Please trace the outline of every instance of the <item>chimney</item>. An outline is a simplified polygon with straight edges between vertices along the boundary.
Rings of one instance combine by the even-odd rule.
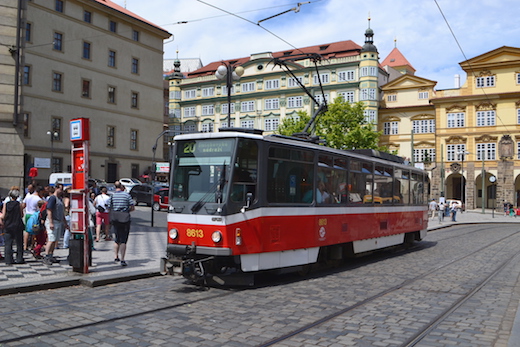
[[[454,79],[455,84],[455,88],[460,88],[460,76],[459,74],[455,74]]]

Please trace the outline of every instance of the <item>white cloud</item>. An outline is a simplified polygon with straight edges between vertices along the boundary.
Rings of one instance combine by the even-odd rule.
[[[471,58],[504,45],[520,47],[520,27],[515,24],[520,12],[517,0],[487,0],[477,1],[455,0],[421,0],[417,1],[401,0],[366,0],[362,2],[349,0],[322,0],[303,5],[298,13],[290,12],[264,22],[263,26],[292,45],[300,47],[345,40],[351,40],[363,46],[369,11],[371,18],[371,26],[375,33],[374,42],[378,49],[381,62],[394,47],[394,38],[397,38],[397,47],[415,68],[418,76],[438,81],[437,89],[453,88],[453,75],[459,73],[463,82],[466,76],[457,64],[465,59],[439,9],[441,8],[467,58]],[[230,15],[195,0],[126,0],[127,9],[154,23],[162,26],[174,35],[174,40],[165,46],[165,58],[173,58],[177,49],[181,58],[201,58],[204,64],[223,59],[240,58],[254,53],[289,49],[290,45],[257,26],[246,21]],[[203,0],[209,3],[236,14],[254,22],[289,9],[296,6],[297,1],[251,0]],[[124,5],[125,0],[115,0],[119,5]],[[180,21],[190,21],[186,24],[172,24]]]

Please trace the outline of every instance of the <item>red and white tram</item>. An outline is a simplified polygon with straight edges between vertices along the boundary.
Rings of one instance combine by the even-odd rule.
[[[428,216],[425,195],[427,177],[424,171],[399,162],[398,157],[383,153],[384,159],[372,150],[350,151],[337,150],[295,138],[276,135],[263,136],[260,130],[223,129],[217,132],[176,135],[170,182],[167,249],[161,265],[163,274],[180,274],[194,283],[210,282],[224,284],[251,283],[252,275],[257,271],[287,268],[298,271],[320,260],[338,260],[351,255],[422,239],[426,236]]]

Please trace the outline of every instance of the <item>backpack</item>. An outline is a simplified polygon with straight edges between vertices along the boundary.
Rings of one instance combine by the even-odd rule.
[[[37,211],[37,212],[31,215],[26,222],[25,231],[32,235],[38,235],[40,232],[40,211]]]
[[[39,232],[41,232],[45,231],[45,222],[47,215],[47,200],[42,206],[39,211],[38,214],[38,228],[39,226],[38,232],[35,232],[35,234],[39,234]]]

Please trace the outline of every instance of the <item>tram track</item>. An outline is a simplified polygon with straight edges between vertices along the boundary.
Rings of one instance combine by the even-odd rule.
[[[436,272],[468,258],[483,251],[507,240],[516,235],[520,234],[520,230],[482,247],[468,254],[461,256],[446,263],[433,268],[426,272],[413,278],[406,280],[399,284],[389,288],[347,307],[341,309],[292,331],[264,343],[257,345],[257,347],[268,347],[287,340],[333,320],[336,318],[375,301],[391,293],[396,292],[419,281]],[[504,261],[487,276],[469,291],[432,320],[422,329],[416,333],[404,343],[400,346],[405,347],[414,346],[427,336],[436,326],[442,322],[452,313],[478,292],[508,265],[509,265],[518,254],[514,253]],[[478,230],[482,231],[488,229],[483,228]],[[445,239],[438,241],[445,241]]]

